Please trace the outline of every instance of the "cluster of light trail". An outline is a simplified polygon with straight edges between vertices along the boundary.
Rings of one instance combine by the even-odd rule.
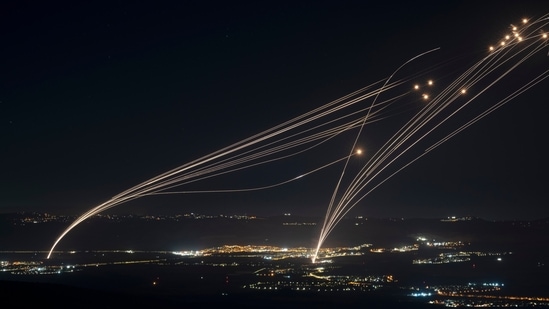
[[[326,239],[340,220],[365,197],[384,182],[421,157],[485,116],[548,77],[548,70],[534,78],[485,111],[448,134],[432,143],[420,153],[397,165],[397,161],[463,108],[473,103],[475,99],[544,47],[546,35],[540,32],[549,19],[546,15],[535,21],[530,21],[512,31],[520,36],[510,36],[501,47],[493,48],[492,52],[467,70],[435,95],[425,92],[420,98],[409,95],[423,87],[418,84],[410,90],[410,84],[425,76],[425,71],[400,79],[392,79],[406,64],[438,49],[433,49],[412,58],[402,65],[390,76],[269,129],[159,175],[126,190],[81,215],[60,234],[49,251],[48,259],[62,238],[80,223],[106,210],[145,196],[169,194],[240,192],[263,190],[293,182],[337,164],[343,164],[343,171],[330,201],[313,260]],[[329,158],[315,168],[300,172],[284,179],[260,186],[244,188],[226,188],[202,190],[181,190],[185,186],[216,177],[249,170],[253,168],[312,153],[312,151],[338,139],[348,141],[349,134],[356,136],[347,155]],[[357,147],[365,126],[412,111],[418,111],[377,151],[365,151],[371,156],[348,184],[343,182],[351,158],[362,153]],[[466,91],[476,87],[476,93],[463,98]],[[425,87],[432,87],[434,80],[427,80]],[[382,174],[394,166],[398,167],[387,175]]]
[[[397,131],[381,148],[374,153],[364,165],[345,186],[338,184],[328,207],[317,245],[317,252],[322,246],[327,237],[348,212],[375,189],[405,168],[465,129],[547,78],[549,70],[544,71],[510,92],[498,102],[493,102],[482,112],[440,136],[440,129],[447,122],[456,118],[460,111],[477,102],[480,96],[514,71],[527,60],[538,53],[547,45],[546,36],[542,30],[548,23],[548,14],[535,21],[523,20],[523,27],[513,27],[513,36],[507,35],[499,48],[489,48],[493,51],[471,66],[432,97],[426,93],[421,96],[429,102],[401,127]],[[476,93],[465,96],[467,89],[474,89]],[[347,171],[345,167],[341,174],[340,183]],[[417,91],[422,88],[416,83],[413,88]],[[434,81],[428,80],[427,85],[432,86]],[[319,255],[315,253],[313,263]],[[426,140],[434,135],[434,139]],[[380,87],[380,92],[386,90]]]
[[[292,182],[346,160],[361,153],[360,149],[340,158],[333,158],[320,166],[274,183],[250,188],[233,188],[201,190],[176,190],[180,187],[215,177],[246,170],[255,167],[305,154],[353,129],[359,128],[363,125],[364,113],[369,113],[367,124],[379,121],[394,114],[394,110],[387,109],[395,104],[405,93],[368,107],[362,106],[358,103],[378,95],[379,91],[376,86],[382,81],[379,81],[320,107],[274,127],[159,175],[114,196],[105,202],[89,210],[80,216],[62,232],[51,248],[48,258],[62,238],[70,231],[82,222],[111,208],[145,196],[172,194],[213,193],[244,192],[262,190],[279,186]],[[385,85],[387,90],[409,83],[409,79]],[[396,108],[405,110],[405,105]]]

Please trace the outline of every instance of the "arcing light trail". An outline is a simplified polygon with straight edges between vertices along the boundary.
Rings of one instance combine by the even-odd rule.
[[[169,194],[167,190],[211,177],[246,169],[299,154],[339,135],[344,132],[360,125],[362,121],[361,113],[365,109],[359,106],[350,112],[342,113],[340,110],[349,109],[358,103],[376,94],[375,83],[336,100],[305,114],[239,142],[150,179],[127,190],[113,197],[107,201],[89,210],[80,216],[68,227],[62,233],[54,243],[48,255],[48,259],[59,241],[71,230],[79,224],[89,218],[111,208],[144,196],[162,193]],[[403,95],[399,94],[395,97],[378,104],[379,110],[372,113],[369,123],[379,121],[383,116],[382,110],[393,103]],[[406,83],[406,80],[399,83],[392,83],[387,89],[393,88]],[[324,164],[325,168],[332,164]]]
[[[322,234],[333,214],[337,212],[337,210],[332,210],[337,194],[346,170],[348,165],[349,160],[347,160],[335,188],[330,201],[328,207],[323,225],[320,239],[322,239]],[[374,106],[378,97],[388,83],[399,70],[407,64],[416,59],[422,56],[431,52],[440,49],[436,48],[420,54],[410,59],[403,64],[393,72],[381,87],[378,92],[373,99],[370,107]],[[352,150],[356,147],[357,143],[365,125],[370,116],[371,107],[370,108],[364,118],[361,125],[357,135],[352,146]],[[319,240],[316,250],[313,257],[313,262],[315,261],[323,241]],[[419,88],[416,84],[415,89]],[[428,83],[431,84],[431,82]]]
[[[292,182],[321,170],[335,164],[347,159],[352,156],[362,154],[360,149],[348,156],[341,158],[310,171],[304,173],[300,175],[284,181],[278,183],[260,187],[247,188],[231,189],[204,190],[196,191],[178,191],[160,192],[156,192],[145,195],[155,195],[178,194],[201,193],[227,193],[242,192],[255,191],[267,189],[272,188],[286,184]]]
[[[437,95],[379,149],[362,168],[351,181],[344,192],[334,191],[334,195],[339,194],[338,202],[333,206],[329,206],[313,258],[313,262],[317,259],[319,250],[328,236],[334,228],[353,207],[380,185],[418,159],[442,144],[463,130],[548,77],[549,71],[545,71],[515,91],[457,129],[437,140],[425,149],[423,153],[416,154],[406,161],[403,156],[410,151],[437,129],[460,112],[486,91],[511,73],[528,59],[542,50],[546,46],[547,34],[538,32],[547,24],[547,14],[536,21],[524,26],[520,29],[513,27],[513,37],[509,36],[501,43],[499,48],[490,47],[491,53],[472,66]],[[478,88],[476,94],[464,102],[460,102],[469,88]],[[391,168],[396,168],[395,172],[384,175]],[[428,95],[424,93],[424,98],[429,99]],[[404,162],[397,165],[399,159]],[[417,91],[419,86],[414,86]]]
[[[328,236],[347,213],[378,186],[420,158],[463,130],[548,77],[549,71],[545,71],[497,102],[492,104],[483,112],[446,133],[439,133],[450,119],[454,119],[462,109],[476,103],[477,98],[520,67],[522,63],[540,52],[546,44],[547,36],[540,30],[548,24],[546,15],[535,21],[531,21],[513,29],[512,34],[490,50],[489,54],[468,69],[443,88],[435,81],[439,90],[435,93],[419,93],[412,85],[435,69],[393,81],[389,78],[381,80],[288,121],[157,176],[116,195],[81,215],[63,231],[53,244],[46,258],[50,258],[59,242],[74,228],[87,219],[111,208],[145,196],[171,194],[257,191],[284,185],[345,161],[341,178],[332,195],[313,258],[316,261],[319,250]],[[329,159],[315,168],[284,180],[252,188],[214,189],[204,190],[181,190],[180,187],[207,179],[248,170],[277,161],[303,156],[326,144],[336,142],[343,143],[342,149],[351,148],[350,154],[343,157]],[[351,174],[347,162],[358,153],[355,148],[364,126],[409,114],[411,110],[417,110],[378,151],[372,151],[368,148],[366,152],[370,158],[354,176],[344,182],[343,175]],[[354,130],[359,131],[352,145],[346,143]],[[438,134],[433,141],[427,140],[434,132]],[[363,103],[372,101],[365,107]]]

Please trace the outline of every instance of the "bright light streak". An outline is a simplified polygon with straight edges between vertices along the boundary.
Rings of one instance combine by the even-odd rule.
[[[350,210],[369,194],[390,178],[449,139],[524,92],[549,77],[549,69],[542,73],[514,91],[510,90],[509,95],[446,136],[425,149],[423,153],[399,167],[387,176],[381,176],[384,171],[403,158],[404,154],[414,148],[434,131],[440,128],[443,123],[454,117],[465,107],[474,103],[478,97],[543,48],[543,46],[532,44],[517,48],[510,42],[510,47],[503,52],[490,54],[468,69],[454,81],[448,84],[446,89],[442,90],[439,94],[414,117],[401,128],[395,134],[378,152],[374,152],[373,156],[351,181],[347,189],[340,194],[339,201],[328,213],[319,237],[317,252],[334,228]],[[462,105],[455,105],[451,103],[457,98],[456,93],[466,94],[466,88],[458,88],[459,84],[478,85],[480,81],[484,81],[484,88],[479,90]],[[549,15],[546,15],[533,24],[540,23],[544,25],[548,25]],[[440,120],[437,116],[446,109],[451,109],[449,115]],[[535,27],[528,26],[520,32],[526,34]],[[373,182],[376,177],[381,177],[381,181]],[[506,45],[504,41],[499,43],[503,46]],[[423,129],[428,132],[419,134]],[[423,98],[428,98],[428,94],[424,94]],[[316,254],[312,260],[316,262]],[[495,75],[494,71],[501,72]]]
[[[351,157],[363,153],[355,146],[364,126],[410,111],[411,104],[401,103],[409,98],[410,83],[418,78],[418,73],[393,81],[392,77],[407,63],[436,49],[434,49],[409,59],[390,76],[281,124],[147,180],[118,194],[82,214],[61,233],[49,251],[48,258],[64,236],[82,222],[106,210],[145,196],[172,194],[238,192],[265,190],[286,184],[331,166],[345,162],[344,172]],[[522,79],[509,85],[516,85],[516,89],[504,88],[509,94],[479,113],[449,132],[441,132],[434,140],[428,140],[432,132],[441,130],[442,125],[450,119],[455,119],[461,110],[479,101],[483,102],[491,100],[475,100],[481,95],[543,49],[545,44],[529,39],[540,36],[538,31],[549,24],[549,15],[545,15],[521,28],[519,39],[525,43],[517,44],[512,40],[507,43],[509,47],[484,56],[448,83],[443,79],[437,80],[437,94],[431,99],[427,92],[422,95],[424,100],[430,99],[429,104],[418,104],[410,117],[378,151],[368,149],[369,157],[360,170],[342,174],[330,201],[313,260],[315,261],[320,248],[328,236],[344,216],[369,194],[393,176],[454,136],[513,99],[549,77],[549,69],[528,81]],[[315,157],[315,161],[323,159],[316,167],[295,177],[290,176],[285,180],[250,188],[216,189],[189,191],[176,191],[181,187],[215,177],[237,172],[307,154]],[[339,158],[322,158],[314,151],[320,146],[335,140],[349,130],[358,130],[354,144]],[[474,94],[455,102],[467,89],[462,86],[475,87]],[[429,144],[421,147],[420,154],[410,154],[410,151],[419,147],[421,141]],[[433,85],[433,80],[428,80],[428,85]],[[420,85],[416,84],[413,89],[419,89]],[[548,38],[544,32],[541,37]],[[377,102],[382,96],[386,98]]]

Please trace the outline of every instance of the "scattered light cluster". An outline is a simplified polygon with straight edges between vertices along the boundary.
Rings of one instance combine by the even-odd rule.
[[[261,257],[270,260],[277,260],[289,258],[309,258],[313,253],[313,249],[303,247],[287,248],[283,248],[275,246],[257,245],[225,245],[219,247],[209,248],[196,251],[176,251],[172,254],[191,257],[221,255],[229,255],[233,257]],[[371,244],[362,244],[362,245],[351,247],[324,248],[321,252],[320,256],[322,260],[325,260],[336,257],[359,255],[363,254],[361,250],[371,246]]]
[[[471,256],[485,257],[488,256],[497,256],[496,262],[497,261],[501,262],[503,260],[501,256],[512,254],[512,252],[485,252],[477,251],[467,252],[461,251],[463,252],[449,252],[441,253],[437,256],[432,258],[418,259],[413,259],[413,264],[438,264],[457,263],[470,261]]]
[[[431,242],[425,242],[425,245],[429,247],[436,247],[442,249],[451,249],[463,247],[465,244],[461,241],[444,241],[440,242],[435,241]]]
[[[516,44],[524,41],[530,38],[540,38],[544,40],[548,38],[547,33],[541,29],[535,29],[538,31],[528,33],[529,29],[528,25],[530,21],[526,18],[523,18],[521,22],[522,26],[516,26],[512,24],[510,26],[511,34],[505,34],[498,44],[489,46],[489,51],[493,52],[494,51],[498,50],[498,46],[502,48]]]
[[[366,276],[316,276],[309,274],[310,275],[300,278],[303,280],[293,280],[259,281],[255,283],[243,286],[245,289],[266,290],[292,290],[299,291],[322,292],[332,292],[359,291],[363,292],[376,290],[382,288],[386,285],[396,281],[392,275]],[[313,278],[313,280],[306,280],[307,276]],[[270,276],[275,276],[275,272],[273,271]],[[289,275],[284,277],[290,279]]]
[[[282,225],[287,226],[315,226],[318,224],[315,222],[283,222]]]
[[[433,80],[427,80],[424,85],[416,84],[413,86],[414,90],[418,90],[426,88],[434,85],[434,84]],[[420,96],[425,100],[428,100],[430,97],[429,92],[422,92],[424,93]]]
[[[7,261],[0,261],[1,272],[8,272],[14,275],[38,275],[59,274],[63,272],[71,272],[75,271],[75,266],[69,265],[45,265],[40,261],[15,261],[11,262]]]
[[[411,262],[414,264],[440,264],[455,263],[466,262],[470,261],[470,254],[465,252],[458,252],[456,253],[440,253],[437,257],[424,259],[415,259]]]
[[[549,303],[541,301],[534,301],[515,299],[499,299],[492,297],[488,297],[484,299],[480,296],[477,297],[459,298],[438,299],[430,300],[428,304],[453,308],[464,307],[481,307],[485,308],[489,307],[494,308],[506,308],[510,307],[514,308],[518,307],[523,308],[536,308],[534,307],[549,308]]]
[[[69,216],[55,215],[46,213],[31,212],[33,213],[20,213],[18,217],[13,219],[13,224],[16,225],[38,224],[42,223],[55,222],[60,222],[64,223],[74,219],[74,217]]]
[[[437,294],[446,296],[451,295],[467,293],[489,293],[501,291],[504,286],[504,283],[494,282],[487,282],[479,284],[475,283],[469,283],[466,285],[452,285],[430,286]]]
[[[439,220],[442,222],[454,222],[465,221],[469,221],[473,220],[473,217],[468,216],[460,217],[452,216]]]
[[[126,215],[118,214],[98,214],[93,218],[118,222],[136,219],[147,221],[177,221],[193,219],[201,220],[214,219],[243,220],[255,220],[260,218],[254,215],[246,215],[234,214],[230,215],[218,214],[206,215],[208,214],[186,213],[185,214],[165,215],[138,215],[130,214]],[[33,212],[31,213],[19,213],[12,221],[14,225],[38,224],[42,223],[57,222],[65,223],[75,219],[75,216],[61,215],[57,215],[46,213]]]

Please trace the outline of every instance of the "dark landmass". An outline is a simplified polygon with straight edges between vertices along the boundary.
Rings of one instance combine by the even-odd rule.
[[[32,213],[0,214],[0,260],[13,260],[19,257],[26,261],[36,261],[46,266],[52,264],[92,263],[72,273],[44,275],[35,274],[19,275],[0,272],[0,289],[3,299],[13,307],[47,306],[89,308],[151,307],[160,308],[236,307],[241,308],[300,308],[304,306],[318,308],[365,306],[373,308],[425,308],[434,306],[405,295],[402,287],[465,284],[469,282],[505,282],[504,295],[548,297],[546,279],[549,274],[549,219],[525,221],[490,221],[477,218],[436,219],[350,218],[341,221],[323,247],[372,245],[364,248],[364,255],[337,257],[330,271],[332,275],[393,275],[398,281],[373,292],[336,292],[318,293],[292,290],[262,291],[242,288],[251,283],[264,280],[255,273],[260,269],[299,268],[310,263],[308,257],[270,261],[258,256],[248,258],[231,254],[190,258],[173,255],[170,251],[199,250],[226,245],[266,245],[282,247],[315,247],[322,218],[291,216],[260,218],[244,216],[162,216],[110,215],[91,218],[75,228],[59,243],[58,252],[51,261],[44,257],[55,239],[75,218]],[[413,265],[412,260],[433,258],[444,252],[493,252],[495,256],[473,253],[466,262],[442,264]],[[369,248],[393,248],[417,244],[420,236],[431,242],[460,242],[460,247],[443,250],[421,243],[418,250],[399,253],[372,253]],[[127,259],[146,260],[152,257],[156,262],[123,265],[107,264],[97,268],[94,263]],[[239,265],[234,267],[218,267],[220,263]],[[281,274],[271,280],[288,280]],[[130,256],[123,250],[136,250]]]
[[[104,250],[121,249],[144,250],[197,250],[229,244],[250,245],[270,245],[284,247],[316,247],[323,218],[313,217],[285,216],[249,219],[222,217],[205,218],[165,216],[134,216],[96,217],[86,220],[68,233],[58,245],[57,250]],[[471,249],[516,251],[526,247],[538,247],[549,242],[549,218],[529,221],[489,221],[478,218],[449,222],[436,219],[348,218],[340,222],[325,242],[324,247],[352,246],[368,243],[378,246],[396,246],[411,242],[419,235],[438,241],[462,241],[471,244]],[[75,219],[72,217],[61,217],[45,222],[22,222],[23,218],[30,218],[34,214],[2,214],[0,218],[0,250],[48,250],[58,236]]]
[[[289,291],[274,293],[266,293],[250,292],[224,296],[196,296],[174,297],[174,295],[157,295],[151,294],[112,292],[101,290],[89,289],[59,284],[30,282],[0,281],[0,289],[2,293],[3,303],[9,303],[11,308],[50,307],[61,308],[127,308],[132,307],[147,308],[218,308],[222,306],[228,308],[300,308],[304,306],[312,308],[333,308],[337,306],[370,306],[370,308],[424,308],[433,307],[421,303],[403,299],[396,299],[390,296],[382,296],[338,294],[333,293],[328,295],[306,294]]]

